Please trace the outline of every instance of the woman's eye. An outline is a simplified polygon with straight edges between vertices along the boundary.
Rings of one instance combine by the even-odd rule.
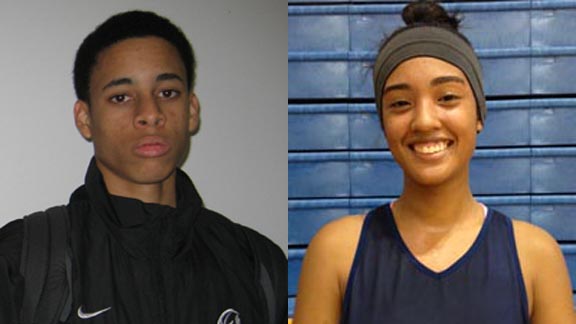
[[[452,102],[456,100],[460,99],[460,97],[454,94],[448,94],[440,97],[439,100],[441,102]]]
[[[398,100],[390,103],[389,107],[394,108],[400,108],[408,106],[410,103],[408,101],[402,100]]]

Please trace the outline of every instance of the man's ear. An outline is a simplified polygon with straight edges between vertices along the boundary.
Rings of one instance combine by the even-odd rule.
[[[74,106],[74,115],[75,123],[76,127],[80,133],[87,141],[91,141],[92,139],[91,120],[89,108],[88,104],[82,100],[77,100]]]
[[[189,131],[191,135],[192,135],[196,134],[199,130],[200,126],[200,104],[198,99],[194,92],[191,92],[189,96],[189,106],[190,112],[189,127]]]

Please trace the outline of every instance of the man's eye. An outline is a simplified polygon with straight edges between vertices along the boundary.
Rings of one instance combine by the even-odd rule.
[[[171,89],[167,89],[169,90],[163,90],[160,92],[160,96],[164,98],[173,98],[177,97],[180,93],[179,91]]]
[[[123,103],[127,101],[128,100],[128,96],[123,94],[119,94],[121,95],[115,95],[109,98],[112,103]]]

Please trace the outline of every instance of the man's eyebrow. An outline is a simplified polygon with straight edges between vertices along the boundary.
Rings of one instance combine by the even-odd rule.
[[[431,86],[437,86],[445,83],[454,82],[465,84],[465,80],[457,76],[441,76],[443,77],[438,77],[432,80],[430,83]]]
[[[405,90],[410,89],[410,86],[408,84],[404,83],[399,83],[401,84],[395,84],[385,87],[383,91],[383,95],[387,93],[388,92],[396,90]]]
[[[112,87],[123,85],[128,85],[133,84],[133,83],[132,79],[128,78],[120,78],[112,80],[103,87],[103,90],[105,90]],[[183,83],[185,83],[183,79],[177,74],[173,73],[162,73],[155,78],[157,82],[161,81],[174,80],[178,80],[182,82]]]
[[[111,87],[122,85],[131,84],[133,83],[131,79],[129,78],[118,78],[120,79],[115,79],[111,81],[104,86],[102,90],[105,90]]]
[[[177,74],[173,73],[162,73],[156,77],[156,81],[163,81],[174,80],[178,80],[182,82],[183,83],[185,83],[183,79]]]

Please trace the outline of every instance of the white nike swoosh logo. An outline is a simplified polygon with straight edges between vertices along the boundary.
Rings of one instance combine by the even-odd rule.
[[[90,313],[86,313],[82,311],[82,307],[81,305],[78,309],[77,314],[79,318],[84,319],[89,319],[97,316],[110,310],[112,308],[110,307],[94,312]]]

